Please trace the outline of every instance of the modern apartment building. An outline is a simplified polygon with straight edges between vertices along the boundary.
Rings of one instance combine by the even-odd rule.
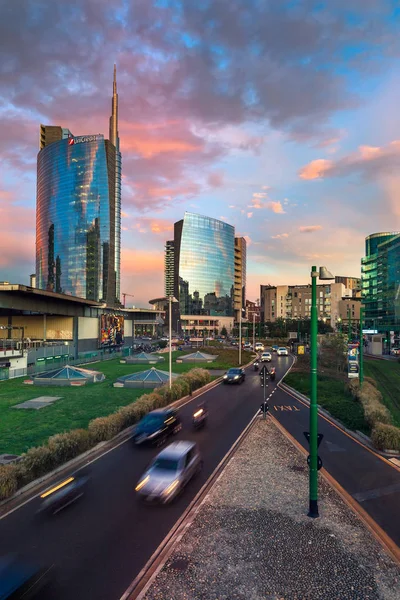
[[[186,212],[183,219],[174,224],[174,240],[168,241],[165,248],[165,279],[166,295],[174,295],[179,301],[180,316],[182,329],[210,330],[221,329],[224,325],[228,331],[232,328],[235,315],[235,288],[243,299],[245,286],[246,261],[245,240],[240,237],[235,250],[235,234],[234,227],[220,220],[192,213]]]
[[[311,284],[306,285],[284,285],[278,286],[264,285],[260,286],[261,312],[261,322],[267,322],[268,321],[273,322],[279,319],[306,319],[311,317]],[[319,319],[324,319],[334,327],[340,315],[340,302],[343,297],[351,296],[351,290],[346,290],[345,286],[341,283],[317,284],[317,310]]]
[[[377,330],[381,333],[386,333],[391,331],[400,334],[400,232],[384,232],[372,234],[366,238],[365,257],[361,260],[362,280],[362,295],[364,307],[364,329]]]
[[[97,301],[101,300],[110,305],[119,304],[120,288],[121,192],[121,155],[119,151],[118,120],[118,97],[116,89],[116,72],[114,68],[112,111],[110,122],[109,140],[98,134],[74,137],[69,130],[56,126],[40,125],[40,149],[37,162],[36,260],[36,282],[38,288]]]
[[[361,278],[354,277],[340,276],[335,276],[335,283],[341,283],[346,287],[344,288],[354,290],[354,292],[361,290]]]
[[[240,312],[242,309],[242,319],[244,316],[243,311],[246,305],[246,274],[247,252],[247,244],[245,238],[241,237],[235,237],[234,276],[235,274],[234,283],[234,312],[236,322],[240,321]]]

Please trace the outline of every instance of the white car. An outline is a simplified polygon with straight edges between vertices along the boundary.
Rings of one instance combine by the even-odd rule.
[[[264,352],[264,348],[265,349],[263,344],[261,343],[256,343],[255,346],[255,350],[257,351]]]
[[[252,347],[251,343],[247,342],[244,345],[244,349],[251,350],[252,348]]]
[[[279,347],[277,350],[277,356],[288,356],[288,349],[285,347]]]
[[[261,362],[271,362],[272,360],[272,356],[270,352],[263,352],[261,356]]]

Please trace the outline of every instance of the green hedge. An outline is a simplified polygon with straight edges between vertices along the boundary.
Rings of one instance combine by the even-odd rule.
[[[45,474],[89,449],[99,443],[110,439],[126,428],[135,424],[146,414],[154,409],[161,408],[189,394],[211,381],[210,374],[207,370],[196,368],[175,379],[170,390],[169,385],[165,385],[150,393],[142,396],[135,402],[120,409],[109,416],[96,418],[89,422],[88,429],[78,429],[51,436],[45,445],[29,449],[28,451],[16,465],[0,466],[0,501],[13,495],[19,487]]]
[[[387,449],[400,451],[400,429],[396,426],[380,423],[378,423],[374,428],[371,436],[373,444],[375,447],[381,450],[387,450]]]
[[[349,387],[353,395],[361,404],[363,408],[366,421],[369,423],[372,428],[376,426],[379,423],[391,424],[391,415],[389,411],[382,402],[382,395],[376,387],[367,381],[364,381],[361,387],[357,379],[349,383]]]

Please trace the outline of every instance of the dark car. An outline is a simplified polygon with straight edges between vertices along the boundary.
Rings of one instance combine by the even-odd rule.
[[[13,555],[0,557],[0,600],[12,600],[34,598],[40,597],[41,593],[49,582],[51,567],[47,568],[39,567],[38,565],[28,562]]]
[[[224,376],[223,379],[224,384],[232,383],[233,384],[240,384],[244,382],[245,380],[245,370],[241,368],[230,368]]]
[[[55,514],[68,506],[83,496],[89,477],[87,474],[81,474],[69,477],[65,480],[54,485],[49,489],[42,493],[40,497],[42,501],[41,505],[39,509],[39,513]]]
[[[144,443],[148,443],[160,446],[164,443],[169,435],[175,435],[182,429],[182,425],[176,409],[157,409],[147,414],[138,424],[135,430],[132,438],[135,444],[139,445]]]

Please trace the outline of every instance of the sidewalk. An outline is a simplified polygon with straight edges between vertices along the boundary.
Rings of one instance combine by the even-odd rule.
[[[143,597],[147,600],[322,600],[394,600],[400,598],[400,569],[384,551],[369,531],[328,484],[320,478],[320,518],[313,520],[305,515],[308,505],[308,470],[303,456],[279,430],[271,419],[264,421],[259,419],[207,497],[171,555]]]

